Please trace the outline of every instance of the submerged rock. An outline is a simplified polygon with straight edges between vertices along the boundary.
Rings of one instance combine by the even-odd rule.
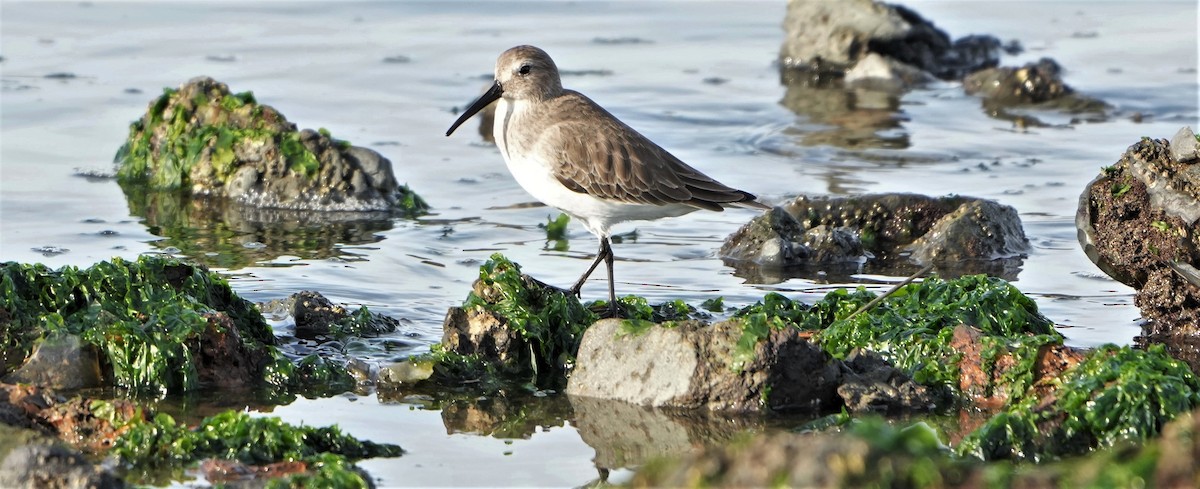
[[[177,189],[191,194],[223,197],[248,206],[318,211],[387,211],[411,215],[425,212],[427,205],[413,192],[397,183],[389,161],[374,151],[331,138],[327,131],[299,130],[274,108],[259,104],[249,92],[232,94],[226,85],[204,76],[183,84],[178,90],[169,89],[149,105],[146,115],[131,124],[129,138],[116,155],[118,181],[124,186],[144,186],[156,190]]]
[[[1200,358],[1194,345],[1200,340],[1200,274],[1195,267],[1200,261],[1200,236],[1193,231],[1200,216],[1200,163],[1190,156],[1199,143],[1186,127],[1173,138],[1181,145],[1177,152],[1167,140],[1145,138],[1128,148],[1116,165],[1109,167],[1087,186],[1080,198],[1076,219],[1080,243],[1088,257],[1109,276],[1136,289],[1135,302],[1147,320],[1143,326],[1140,342],[1161,342],[1191,365],[1194,371],[1200,372]]]
[[[1010,67],[997,67],[985,69],[966,76],[963,80],[963,87],[968,94],[982,96],[984,106],[993,117],[1007,118],[1006,109],[1027,107],[1058,110],[1070,113],[1091,113],[1102,114],[1111,107],[1102,101],[1079,94],[1065,83],[1061,77],[1062,68],[1050,58],[1043,58],[1018,68]]]
[[[2,381],[10,383],[28,383],[58,389],[70,390],[103,386],[103,382],[98,354],[94,345],[84,343],[78,336],[63,334],[53,334],[39,341],[29,359],[16,370],[3,377]]]
[[[15,489],[34,488],[79,489],[116,489],[126,487],[124,481],[114,473],[111,468],[92,463],[80,452],[57,443],[46,441],[20,445],[0,452],[0,487]],[[0,425],[0,432],[6,439],[12,434],[2,433],[12,429]]]
[[[912,194],[876,194],[853,197],[802,197],[755,218],[727,238],[718,253],[743,273],[753,278],[786,277],[791,274],[802,276],[816,272],[854,270],[867,266],[905,261],[920,265],[933,265],[954,270],[954,275],[1005,270],[1007,261],[1020,260],[1030,247],[1015,209],[989,200],[960,196],[936,198]]]

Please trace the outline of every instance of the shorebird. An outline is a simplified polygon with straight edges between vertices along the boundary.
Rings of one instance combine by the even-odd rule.
[[[479,111],[498,100],[493,129],[494,139],[514,179],[534,198],[573,217],[599,239],[599,249],[592,264],[568,291],[579,297],[583,284],[602,261],[607,265],[610,316],[618,315],[613,274],[614,255],[611,246],[611,227],[618,223],[680,216],[699,209],[720,211],[729,206],[769,209],[751,194],[725,185],[686,164],[621,121],[581,93],[563,88],[558,68],[548,54],[535,46],[521,45],[504,51],[496,62],[493,85],[472,103],[448,129],[446,136]]]

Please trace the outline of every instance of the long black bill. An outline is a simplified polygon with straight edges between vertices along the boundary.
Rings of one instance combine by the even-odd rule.
[[[446,132],[446,136],[450,136],[462,123],[499,98],[503,95],[503,88],[497,80],[488,91],[481,96],[464,111],[461,115],[450,127]]]

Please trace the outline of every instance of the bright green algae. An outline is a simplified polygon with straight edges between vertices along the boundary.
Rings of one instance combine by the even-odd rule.
[[[342,433],[336,426],[326,427],[293,426],[273,417],[255,417],[245,413],[226,411],[204,419],[195,427],[184,426],[168,415],[160,413],[149,419],[142,418],[140,412],[124,420],[110,402],[94,401],[91,407],[94,414],[112,424],[121,434],[115,441],[110,453],[120,459],[135,477],[139,472],[144,479],[161,470],[191,466],[205,459],[231,460],[253,465],[300,461],[308,466],[308,472],[283,477],[269,482],[272,487],[369,487],[365,475],[352,464],[354,460],[379,457],[398,457],[404,453],[400,446],[358,440]]]
[[[790,327],[819,332],[815,340],[833,357],[841,359],[857,348],[876,352],[910,375],[920,384],[955,390],[959,379],[959,354],[949,344],[955,328],[963,324],[978,328],[986,338],[1001,338],[990,351],[991,358],[1006,351],[1027,351],[1030,346],[1061,344],[1062,336],[1054,330],[1052,322],[1039,313],[1035,303],[1006,281],[982,274],[950,280],[931,278],[902,287],[868,310],[854,314],[878,296],[862,288],[852,291],[841,289],[831,292],[811,306],[796,302],[776,293],[769,293],[759,302],[735,314],[745,322],[745,332],[738,349],[738,355],[751,354],[755,344],[772,330]]]
[[[224,85],[208,80],[207,91],[195,91],[189,101],[179,89],[164,88],[163,94],[151,103],[145,116],[131,123],[127,140],[118,150],[114,158],[117,168],[117,179],[128,192],[130,187],[146,187],[137,192],[189,190],[201,180],[214,179],[219,185],[207,182],[208,187],[224,186],[244,163],[236,157],[240,146],[258,146],[277,147],[286,164],[287,169],[310,179],[316,177],[320,171],[320,158],[302,142],[300,132],[275,109],[258,103],[252,92],[230,93]],[[430,206],[406,185],[400,185],[401,198],[395,206],[409,217],[427,213]],[[317,131],[339,148],[349,148],[349,142],[332,138],[328,130],[322,128]],[[200,166],[207,156],[210,168]],[[160,135],[159,126],[165,127]]]
[[[1096,447],[1110,447],[1126,440],[1142,440],[1159,434],[1165,424],[1178,415],[1200,406],[1200,382],[1185,364],[1169,357],[1160,344],[1144,350],[1106,345],[1091,352],[1086,360],[1048,381],[1053,392],[1048,399],[1030,395],[1016,400],[967,437],[957,448],[960,453],[986,459],[1006,458],[1032,460],[1083,452]]]
[[[99,350],[116,386],[138,393],[159,395],[192,391],[201,387],[197,363],[202,342],[214,335],[235,334],[240,341],[239,352],[258,374],[258,385],[278,393],[291,392],[326,394],[331,390],[339,393],[353,386],[353,380],[344,369],[311,355],[294,363],[276,347],[272,330],[252,304],[237,296],[224,278],[199,266],[173,258],[143,256],[132,262],[117,258],[82,269],[70,265],[54,271],[40,264],[29,265],[10,262],[0,264],[0,307],[8,318],[0,323],[0,338],[5,341],[6,371],[19,365],[32,351],[38,339],[47,335],[61,333],[76,335]]]

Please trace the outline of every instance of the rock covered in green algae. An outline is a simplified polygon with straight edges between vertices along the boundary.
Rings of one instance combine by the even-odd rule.
[[[265,387],[278,392],[322,392],[354,385],[345,369],[308,356],[295,365],[278,349],[271,329],[254,305],[236,295],[222,277],[192,263],[170,258],[143,256],[132,262],[117,258],[84,269],[68,266],[54,271],[40,264],[29,265],[9,262],[0,265],[0,338],[4,338],[5,373],[23,366],[42,337],[75,336],[99,354],[102,377],[115,386],[146,394],[180,393],[206,387],[230,388]]]
[[[661,458],[641,466],[628,485],[632,487],[985,487],[997,488],[1128,487],[1200,487],[1200,474],[1194,456],[1200,444],[1200,410],[1185,413],[1165,427],[1160,438],[1039,465],[1015,465],[1006,462],[985,463],[976,459],[955,457],[933,431],[921,424],[899,428],[871,419],[853,423],[841,433],[796,434],[786,433],[757,435],[748,440],[696,450],[683,455]]]
[[[503,365],[504,369],[517,371],[542,370],[563,374],[571,369],[583,330],[598,318],[573,296],[560,289],[550,287],[522,274],[518,265],[499,254],[495,254],[480,267],[480,276],[461,308],[451,308],[446,317],[442,344],[445,349],[463,355],[479,355],[486,361]]]
[[[258,103],[250,92],[233,94],[225,84],[200,76],[175,89],[164,89],[164,94],[150,104],[146,115],[131,124],[129,138],[115,156],[118,180],[125,186],[145,186],[157,190],[181,190],[196,195],[224,197],[249,206],[322,211],[392,211],[411,215],[423,213],[429,207],[410,189],[397,183],[389,161],[376,152],[331,138],[327,131],[298,130],[275,109]]]
[[[1128,440],[1138,441],[1158,435],[1166,424],[1176,417],[1200,406],[1200,381],[1183,363],[1169,357],[1160,345],[1142,350],[1107,345],[1091,352],[1085,360],[1055,377],[1044,380],[1046,385],[1017,398],[982,426],[970,434],[957,448],[959,452],[987,460],[996,459],[1042,460],[1047,457],[1082,453],[1097,447],[1110,447]]]

